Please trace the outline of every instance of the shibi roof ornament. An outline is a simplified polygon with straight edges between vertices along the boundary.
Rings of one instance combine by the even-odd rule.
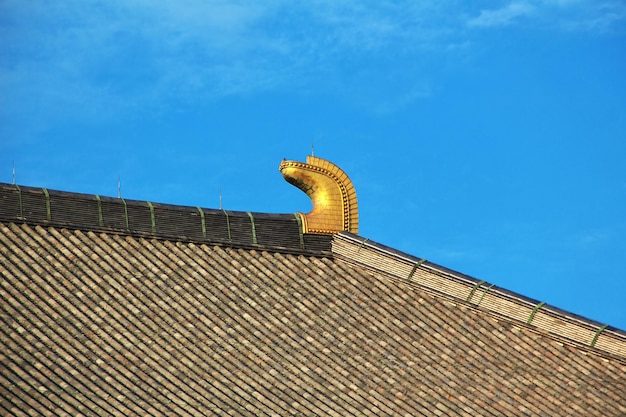
[[[296,213],[302,220],[303,233],[331,234],[343,231],[358,233],[358,209],[356,191],[351,181],[344,171],[329,161],[313,156],[307,156],[306,163],[288,160],[283,160],[279,167],[280,172],[287,181],[307,194],[311,199],[313,206],[312,211],[306,214]]]

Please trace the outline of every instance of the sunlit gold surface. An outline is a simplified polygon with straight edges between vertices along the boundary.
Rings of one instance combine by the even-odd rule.
[[[306,193],[311,199],[313,206],[312,211],[306,214],[297,213],[302,217],[303,233],[315,233],[330,234],[342,231],[349,231],[353,233],[358,233],[358,209],[356,192],[348,176],[339,167],[324,159],[312,156],[307,156],[306,163],[294,161],[282,160],[279,169],[286,180]]]

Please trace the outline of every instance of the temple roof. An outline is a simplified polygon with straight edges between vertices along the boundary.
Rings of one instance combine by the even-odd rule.
[[[346,231],[318,234],[305,232],[302,214],[263,214],[177,206],[0,184],[0,300],[3,324],[0,334],[2,361],[0,408],[6,414],[161,415],[545,415],[617,416],[626,414],[626,333],[498,287]]]

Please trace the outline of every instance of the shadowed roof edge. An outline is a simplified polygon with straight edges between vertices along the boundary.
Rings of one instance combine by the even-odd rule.
[[[315,256],[330,256],[331,235],[303,234],[299,217],[294,214],[275,214],[235,211],[165,204],[87,194],[76,193],[0,183],[0,220],[5,221],[130,235],[151,238],[209,243],[218,245],[305,254]]]

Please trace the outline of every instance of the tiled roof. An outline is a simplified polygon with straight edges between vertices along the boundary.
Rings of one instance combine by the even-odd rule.
[[[207,235],[191,236],[160,233],[156,207],[166,219],[170,210],[186,212],[187,208],[155,205],[148,231],[100,224],[96,205],[96,226],[73,223],[69,204],[65,220],[55,216],[55,198],[91,199],[84,195],[44,192],[43,208],[36,217],[22,194],[17,215],[9,207],[15,186],[0,186],[0,312],[3,324],[0,333],[0,414],[29,415],[378,415],[555,416],[562,415],[621,416],[626,414],[626,333],[537,303],[348,233],[334,234],[331,247],[302,247],[300,240],[242,242]]]

